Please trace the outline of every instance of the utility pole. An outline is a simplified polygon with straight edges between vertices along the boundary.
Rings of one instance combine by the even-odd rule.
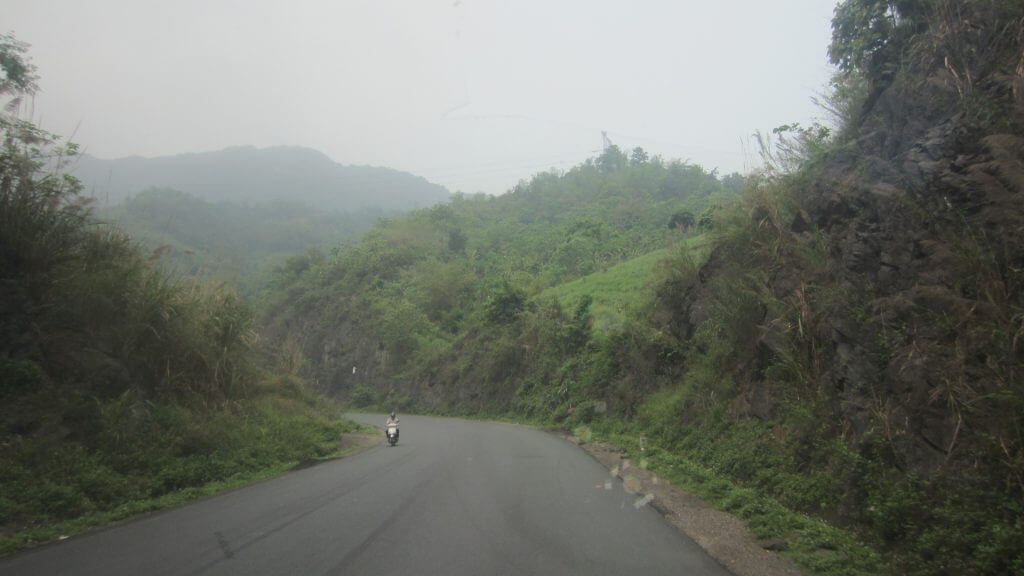
[[[601,131],[602,141],[602,150],[606,150],[613,145],[612,141],[609,138],[606,131]]]

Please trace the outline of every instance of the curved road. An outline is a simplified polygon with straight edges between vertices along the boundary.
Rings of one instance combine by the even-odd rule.
[[[0,560],[0,574],[35,575],[361,575],[384,575],[615,574],[728,576],[728,572],[648,506],[634,507],[639,496],[631,495],[598,463],[576,446],[541,431],[512,425],[404,415],[398,446],[380,445],[358,455],[326,463],[142,519]],[[360,421],[381,427],[384,416],[354,415]]]

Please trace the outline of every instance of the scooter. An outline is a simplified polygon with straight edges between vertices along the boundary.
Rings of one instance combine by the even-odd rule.
[[[399,436],[398,424],[388,424],[386,429],[387,439],[390,446],[394,446],[397,443]]]

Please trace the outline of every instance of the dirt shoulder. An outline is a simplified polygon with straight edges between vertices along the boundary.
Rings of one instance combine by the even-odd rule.
[[[758,540],[736,516],[715,509],[696,496],[683,491],[649,471],[633,464],[625,453],[616,447],[602,443],[582,443],[568,435],[562,435],[568,440],[576,443],[610,471],[610,475],[621,480],[626,490],[638,496],[638,502],[645,502],[657,510],[673,525],[707,551],[709,555],[737,576],[801,576],[805,574],[790,561],[773,550],[784,545],[780,542]]]
[[[379,444],[384,442],[383,434],[346,433],[342,435],[339,448],[345,455],[349,455]]]

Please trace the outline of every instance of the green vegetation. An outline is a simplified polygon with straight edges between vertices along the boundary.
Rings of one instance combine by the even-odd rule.
[[[378,208],[342,213],[314,209],[298,203],[279,201],[265,204],[245,205],[224,202],[212,203],[195,196],[169,189],[148,189],[115,206],[97,211],[96,216],[117,226],[151,253],[151,259],[159,262],[176,275],[194,278],[209,282],[221,282],[237,288],[245,296],[255,295],[267,280],[272,269],[282,264],[290,257],[314,249],[324,249],[357,240],[369,230],[377,220],[390,214]]]
[[[583,302],[589,302],[589,312],[593,320],[593,329],[599,333],[607,333],[621,326],[629,312],[645,304],[649,299],[651,273],[657,265],[669,255],[668,249],[661,249],[611,267],[605,271],[600,272],[547,289],[539,294],[538,300],[553,299],[564,309],[571,309]]]
[[[309,376],[350,398],[357,390],[362,403],[428,406],[419,395],[435,381],[477,380],[461,393],[473,408],[499,412],[509,402],[509,375],[491,361],[502,358],[519,365],[519,350],[536,350],[540,343],[520,341],[522,322],[535,322],[537,331],[547,330],[549,322],[573,324],[550,328],[569,331],[579,345],[587,342],[594,303],[601,321],[613,321],[642,298],[646,275],[670,249],[679,252],[698,232],[695,227],[670,226],[671,215],[681,210],[710,215],[737,196],[742,180],[734,176],[721,179],[696,166],[653,159],[631,162],[613,146],[600,157],[563,174],[543,173],[499,198],[456,195],[451,203],[380,224],[358,244],[326,254],[309,254],[293,258],[278,271],[263,299],[263,318],[271,341],[296,346],[309,359]],[[574,293],[591,283],[616,287],[618,295],[602,290],[600,296],[583,306]],[[490,359],[480,364],[464,353],[471,350]],[[452,394],[455,387],[446,385],[433,390],[440,394]],[[492,383],[504,389],[485,392],[477,387]],[[583,277],[582,284],[553,288]],[[449,398],[435,398],[437,405],[447,405]]]
[[[0,38],[0,59],[5,79],[0,85],[0,97],[7,99],[0,120],[0,463],[0,553],[110,520],[173,503],[281,470],[300,460],[336,453],[340,434],[352,425],[339,419],[340,407],[308,390],[306,384],[281,365],[261,358],[251,308],[231,291],[180,280],[151,265],[146,256],[118,230],[94,220],[80,194],[81,184],[62,170],[77,150],[16,116],[18,99],[36,89],[33,69],[25,57],[25,47],[8,35]]]
[[[170,506],[283,473],[302,461],[339,455],[339,439],[342,432],[357,431],[353,423],[338,419],[339,407],[306,391],[300,381],[284,377],[263,383],[264,389],[236,401],[230,409],[204,409],[163,401],[146,401],[130,390],[116,399],[69,406],[69,412],[98,411],[93,436],[77,441],[78,431],[66,436],[39,434],[11,437],[0,454],[6,464],[0,475],[7,496],[0,501],[4,530],[0,536],[0,554],[25,546],[76,533],[103,523]],[[65,423],[72,430],[77,421]]]
[[[1024,572],[1024,360],[1019,343],[1024,309],[1022,262],[1024,119],[1020,85],[1022,4],[983,0],[843,1],[836,10],[830,54],[839,69],[827,107],[836,117],[836,126],[784,126],[760,138],[765,169],[749,178],[719,178],[696,167],[609,148],[598,158],[562,174],[540,174],[500,198],[457,197],[450,204],[381,225],[359,244],[330,254],[299,257],[280,268],[265,297],[262,317],[272,338],[301,350],[307,373],[341,395],[384,406],[519,419],[555,424],[635,449],[644,436],[647,465],[745,519],[758,536],[785,539],[790,557],[817,574],[1004,574]]]
[[[717,464],[703,465],[679,449],[666,449],[657,441],[641,434],[642,427],[624,428],[621,423],[611,426],[603,426],[586,441],[606,441],[626,449],[631,458],[681,488],[700,497],[717,508],[734,514],[743,519],[756,537],[764,539],[783,539],[787,544],[786,554],[813,573],[858,576],[876,575],[885,572],[885,566],[877,552],[863,543],[851,532],[835,526],[817,517],[796,511],[792,507],[754,487],[743,486]],[[737,435],[746,437],[747,445],[732,444],[731,450],[743,453],[735,456],[756,461],[752,456],[759,444],[759,436],[746,429]],[[646,438],[641,452],[639,441],[640,437]],[[769,476],[770,468],[761,473]]]
[[[644,438],[643,464],[746,520],[756,535],[786,540],[790,557],[815,574],[1024,574],[1024,240],[1024,90],[1022,54],[1024,4],[991,0],[843,0],[835,12],[830,56],[839,69],[825,106],[835,115],[835,126],[783,126],[759,137],[765,168],[750,177],[720,176],[694,165],[609,146],[597,157],[567,171],[538,174],[501,197],[455,195],[450,202],[381,222],[356,243],[290,256],[270,274],[254,312],[231,292],[175,280],[155,269],[118,231],[94,223],[76,196],[77,181],[41,169],[75,151],[58,148],[43,158],[39,144],[53,141],[32,126],[5,116],[0,329],[4,440],[3,485],[21,486],[25,499],[0,498],[6,532],[155,502],[187,487],[223,482],[329,452],[343,424],[331,419],[332,405],[306,391],[304,380],[355,405],[513,418],[561,426],[584,438],[608,439],[636,453]],[[210,207],[182,195],[172,207],[187,223],[162,240],[182,251],[238,241],[252,218],[274,223],[272,237],[304,230],[310,214],[270,218],[257,207],[216,221],[234,221],[220,238],[196,214]],[[230,249],[209,263],[220,269],[251,249],[264,256],[330,237],[313,235]],[[31,68],[10,68],[4,89],[14,96],[31,90]],[[143,219],[165,199],[150,193],[123,207]]]
[[[669,258],[672,253],[671,249],[659,249],[593,274],[552,287],[541,292],[537,297],[538,301],[554,299],[564,309],[570,309],[588,297],[592,304],[590,311],[593,321],[593,329],[599,334],[605,334],[620,329],[631,313],[638,311],[649,303],[654,294],[652,281],[655,270]],[[698,260],[702,260],[707,254],[702,250],[708,243],[707,235],[697,235],[684,240],[675,248],[684,250]]]

